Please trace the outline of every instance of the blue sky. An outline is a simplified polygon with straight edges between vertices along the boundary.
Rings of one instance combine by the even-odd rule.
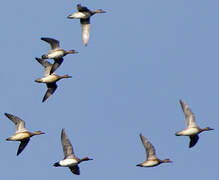
[[[218,117],[219,97],[218,73],[219,61],[218,49],[219,15],[218,10],[219,2],[215,0],[203,1],[176,1],[172,0],[142,1],[85,1],[72,1],[44,0],[32,1],[25,0],[16,2],[6,1],[2,2],[0,14],[1,22],[1,105],[1,152],[0,159],[1,177],[5,179],[29,179],[33,180],[44,179],[103,179],[107,180],[118,179],[172,179],[183,180],[188,177],[203,180],[207,178],[214,179],[219,178],[217,167],[219,158],[216,154],[219,150],[217,129],[219,125]],[[73,79],[64,79],[57,83],[59,86],[55,93],[45,103],[41,102],[47,87],[33,81],[43,75],[43,69],[34,58],[39,57],[49,51],[49,45],[39,39],[42,37],[51,37],[60,41],[60,45],[65,49],[77,49],[78,54],[66,56],[64,62],[56,72],[61,75],[66,74],[72,75]],[[60,136],[61,128],[65,129],[74,147],[75,153],[78,157],[89,156],[95,160],[80,164],[81,176],[74,176],[68,168],[55,168],[51,164],[63,158]],[[181,98],[187,103],[195,114],[197,123],[201,127],[210,126],[216,130],[200,135],[200,140],[194,148],[188,149],[189,137],[176,137],[174,133],[185,128],[184,116],[179,103]],[[25,149],[17,158],[16,153],[19,143],[4,140],[15,132],[15,127],[4,115],[5,111],[18,116],[26,121],[26,126],[30,131],[41,130],[47,133],[33,138]],[[78,3],[85,5],[91,9],[103,8],[107,13],[94,15],[91,20],[91,34],[87,48],[82,45],[79,21],[65,18],[75,10]],[[154,168],[140,168],[135,165],[145,160],[145,153],[139,137],[140,132],[151,141],[155,147],[159,158],[171,158],[173,164],[163,164]]]

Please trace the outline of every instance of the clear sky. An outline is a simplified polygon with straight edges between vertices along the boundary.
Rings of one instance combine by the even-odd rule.
[[[124,179],[128,180],[139,179],[168,180],[173,179],[182,180],[186,178],[203,180],[207,178],[214,180],[219,179],[218,166],[219,157],[217,154],[219,150],[218,140],[219,114],[219,56],[218,51],[219,33],[219,0],[202,1],[198,0],[190,1],[163,0],[151,1],[103,1],[99,0],[83,1],[38,0],[38,1],[23,0],[21,1],[2,1],[0,9],[1,26],[0,30],[1,50],[1,143],[0,166],[2,179],[12,180],[16,179],[29,180],[49,179],[58,180],[62,179],[99,180]],[[66,74],[72,75],[73,79],[64,79],[58,82],[59,87],[54,94],[45,103],[41,102],[46,90],[46,85],[33,82],[37,78],[43,76],[43,69],[34,58],[49,52],[49,45],[39,39],[43,37],[50,37],[59,40],[62,48],[78,50],[79,54],[67,55],[62,65],[56,72],[61,75]],[[216,130],[200,134],[199,141],[194,148],[188,149],[189,137],[176,137],[174,133],[185,128],[185,121],[179,102],[181,98],[188,104],[196,116],[197,124],[201,127],[210,126]],[[79,157],[89,156],[93,161],[80,163],[81,175],[77,176],[71,173],[68,168],[56,168],[51,165],[64,157],[59,134],[64,127],[75,150],[75,154]],[[8,142],[4,140],[15,132],[15,126],[4,116],[5,112],[13,114],[25,120],[27,129],[31,131],[40,130],[45,131],[45,135],[33,137],[22,153],[17,157],[18,142]],[[86,48],[82,44],[79,20],[73,20],[65,18],[75,10],[78,3],[85,5],[91,9],[104,9],[107,13],[94,15],[91,20],[91,36]],[[135,165],[145,160],[145,152],[139,137],[140,132],[149,139],[156,148],[157,155],[160,159],[169,158],[174,162],[170,164],[163,164],[154,168],[140,168]]]

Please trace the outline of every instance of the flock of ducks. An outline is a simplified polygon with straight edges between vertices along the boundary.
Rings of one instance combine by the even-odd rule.
[[[80,174],[80,170],[78,164],[84,161],[92,160],[94,160],[88,157],[82,158],[81,159],[75,156],[71,143],[67,136],[66,132],[62,128],[61,135],[61,141],[63,149],[64,157],[64,159],[59,161],[59,162],[54,163],[55,168],[56,167],[69,167],[69,168],[73,174],[79,175]],[[186,128],[183,130],[175,133],[176,136],[188,136],[190,137],[190,141],[189,148],[193,147],[198,141],[199,137],[198,134],[199,134],[204,131],[208,131],[213,130],[213,129],[209,127],[203,128],[198,127],[196,123],[195,122],[195,117],[191,110],[186,103],[181,100],[180,99],[180,103],[183,111],[185,115],[186,124]],[[25,127],[25,123],[23,120],[16,116],[6,113],[5,114],[16,126],[16,130],[15,134],[5,140],[10,141],[20,141],[20,143],[19,147],[17,151],[17,156],[21,153],[28,143],[31,137],[37,135],[45,134],[45,133],[41,131],[29,132]],[[158,165],[162,163],[169,163],[173,162],[169,159],[160,160],[156,155],[155,149],[151,142],[141,134],[140,133],[140,138],[145,149],[146,153],[146,159],[145,161],[141,163],[136,165],[136,166],[145,167],[153,167]],[[41,61],[42,62],[44,61],[41,59],[36,59]],[[51,68],[51,63],[50,65],[50,70]]]
[[[79,53],[75,50],[65,50],[61,48],[60,49],[59,41],[55,39],[46,37],[43,37],[40,39],[50,44],[51,50],[46,54],[42,55],[42,59],[38,58],[35,59],[43,66],[45,70],[44,77],[36,79],[35,82],[40,83],[44,83],[46,84],[48,89],[47,89],[46,93],[43,98],[42,102],[44,102],[54,93],[58,86],[57,86],[56,82],[61,79],[66,78],[71,78],[71,76],[67,75],[60,76],[55,74],[55,72],[63,62],[65,60],[62,58],[68,54],[72,54]],[[106,12],[101,9],[94,10],[90,10],[86,7],[79,4],[77,6],[78,12],[69,15],[68,18],[73,19],[80,19],[80,22],[82,30],[82,37],[83,43],[86,47],[90,36],[90,17],[97,13],[104,13]],[[47,59],[53,59],[54,63],[52,64],[49,62],[45,60]]]
[[[48,53],[41,56],[41,58],[36,57],[35,59],[43,66],[44,70],[44,76],[35,80],[35,82],[40,83],[45,83],[47,87],[47,90],[43,98],[42,102],[45,102],[56,90],[58,86],[57,86],[56,82],[62,79],[67,78],[72,78],[68,74],[64,75],[57,75],[55,72],[60,66],[63,63],[65,55],[79,53],[75,50],[65,50],[60,47],[59,41],[53,38],[46,37],[42,37],[41,40],[49,44],[51,49]],[[62,128],[61,135],[61,141],[64,155],[64,159],[54,163],[54,167],[69,167],[72,173],[77,174],[75,175],[80,175],[80,170],[78,164],[84,161],[93,160],[87,157],[82,158],[78,158],[74,153],[73,148],[70,141],[67,136],[66,132]],[[25,122],[20,118],[14,115],[5,112],[5,116],[15,124],[16,128],[15,134],[5,140],[10,141],[21,141],[17,151],[17,156],[22,152],[29,142],[31,137],[37,135],[46,134],[41,131],[29,132],[25,127]],[[80,19],[80,22],[82,30],[82,39],[84,46],[88,46],[87,45],[90,35],[90,17],[97,13],[106,13],[102,9],[94,10],[90,10],[86,7],[79,4],[77,6],[78,12],[69,15],[67,18],[72,19]],[[46,59],[52,59],[54,60],[53,64]]]
[[[185,116],[186,124],[186,128],[183,130],[175,133],[176,136],[189,136],[190,138],[189,148],[193,147],[198,141],[199,137],[198,134],[199,134],[204,131],[206,131],[215,130],[209,127],[204,128],[200,128],[196,123],[195,121],[195,117],[193,113],[187,104],[182,100],[180,100],[180,103]],[[137,165],[137,166],[144,167],[153,167],[158,165],[162,163],[168,163],[173,162],[168,159],[160,160],[160,159],[156,157],[155,149],[151,143],[151,142],[146,139],[141,133],[140,136],[143,145],[146,151],[146,160],[143,162]]]
[[[44,68],[45,73],[43,77],[35,80],[35,82],[40,83],[44,83],[47,85],[47,89],[46,93],[43,98],[42,102],[44,102],[54,93],[57,88],[56,82],[64,78],[70,78],[72,77],[66,74],[61,76],[54,73],[64,61],[63,57],[69,54],[74,54],[78,52],[74,50],[65,50],[60,48],[59,41],[55,39],[46,37],[43,37],[40,39],[50,44],[51,48],[50,52],[46,54],[42,55],[42,58],[35,58]],[[84,161],[88,161],[93,159],[86,157],[81,159],[75,156],[73,148],[71,143],[67,136],[66,132],[62,128],[61,135],[61,141],[64,155],[64,159],[54,163],[54,167],[68,167],[73,174],[80,175],[80,170],[78,164]],[[176,136],[189,136],[190,138],[189,148],[193,147],[197,143],[199,139],[199,134],[204,131],[209,131],[214,129],[210,128],[211,127],[201,128],[197,125],[195,121],[195,117],[191,110],[186,103],[182,100],[180,100],[181,107],[185,115],[186,124],[186,128],[183,130],[175,133]],[[8,113],[5,113],[5,116],[9,119],[15,124],[16,128],[15,134],[5,140],[10,141],[21,141],[17,151],[17,156],[21,153],[27,145],[31,137],[37,135],[45,134],[44,132],[40,131],[31,132],[26,129],[24,121],[18,117]],[[101,9],[91,11],[86,7],[79,4],[77,6],[78,12],[69,15],[68,18],[73,19],[80,19],[81,26],[82,30],[82,40],[84,45],[87,46],[90,34],[90,17],[97,13],[106,13]],[[140,133],[140,138],[145,149],[146,153],[146,160],[142,163],[135,165],[142,167],[153,167],[158,165],[162,163],[169,163],[173,162],[169,159],[160,160],[156,155],[155,149],[151,142]],[[45,59],[53,59],[54,63],[52,64]]]

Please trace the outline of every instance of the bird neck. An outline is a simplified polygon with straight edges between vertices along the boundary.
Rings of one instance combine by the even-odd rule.
[[[86,157],[81,159],[80,158],[79,163],[84,161],[93,160],[87,157]]]
[[[171,162],[170,159],[163,159],[165,160],[160,160],[160,162],[165,163],[170,163]]]

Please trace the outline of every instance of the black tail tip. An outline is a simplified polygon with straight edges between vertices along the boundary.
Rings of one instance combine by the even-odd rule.
[[[68,14],[67,18],[69,19],[73,19],[70,14],[69,16]]]
[[[59,162],[57,162],[52,165],[56,167],[60,166]]]
[[[180,136],[176,131],[175,136]]]

